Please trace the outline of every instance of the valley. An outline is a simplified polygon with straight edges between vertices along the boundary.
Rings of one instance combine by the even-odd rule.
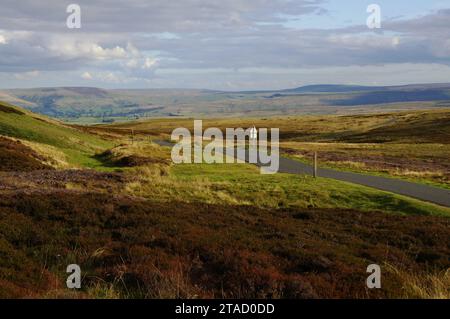
[[[68,87],[0,90],[0,99],[33,111],[73,123],[86,124],[119,122],[140,119],[170,117],[174,118],[181,117],[218,117],[222,118],[286,116],[290,115],[357,114],[425,109],[445,108],[450,106],[450,84],[417,84],[419,85],[390,86],[314,85],[291,89],[267,91],[248,91],[234,92],[192,89],[160,89],[110,90],[86,87]]]

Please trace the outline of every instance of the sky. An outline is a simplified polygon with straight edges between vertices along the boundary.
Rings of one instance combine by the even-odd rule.
[[[450,0],[195,0],[170,0],[72,0],[67,2],[59,0],[0,0],[0,88],[19,88],[61,86],[83,86],[109,88],[192,88],[226,90],[257,90],[290,88],[312,84],[391,85],[450,82]],[[381,29],[370,29],[366,23],[368,16],[367,7],[371,4],[377,4],[381,9]],[[66,10],[69,4],[79,4],[81,28],[68,28],[66,22],[71,13]]]

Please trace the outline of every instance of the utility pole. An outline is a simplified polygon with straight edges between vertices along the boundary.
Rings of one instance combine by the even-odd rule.
[[[314,160],[313,173],[313,177],[316,178],[318,177],[317,170],[318,170],[317,167],[317,152],[314,152]]]

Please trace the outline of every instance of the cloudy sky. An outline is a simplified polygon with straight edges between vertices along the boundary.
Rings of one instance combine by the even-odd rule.
[[[190,0],[73,0],[69,1],[53,0],[0,0],[0,88],[56,86],[94,86],[106,88],[199,88],[229,90],[266,89],[287,88],[320,83],[379,85],[450,82],[450,0]],[[379,4],[382,11],[381,29],[369,29],[365,23],[368,17],[367,6],[373,3]],[[65,23],[69,14],[65,11],[70,3],[77,3],[81,9],[81,29],[69,29]]]

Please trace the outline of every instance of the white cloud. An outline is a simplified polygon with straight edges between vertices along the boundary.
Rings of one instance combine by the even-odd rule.
[[[124,81],[120,78],[120,76],[112,72],[106,72],[108,73],[100,74],[99,73],[98,77],[102,82],[111,83],[119,83]]]
[[[131,59],[129,60],[125,63],[126,67],[130,68],[131,69],[137,68],[139,66],[139,62],[138,59]]]
[[[113,84],[126,82],[126,80],[124,76],[118,72],[101,72],[93,73],[85,71],[81,76],[83,79],[88,80],[95,80],[106,83],[113,83]]]
[[[52,72],[55,85],[70,83],[67,74],[72,74],[73,85],[83,84],[88,78],[93,86],[105,83],[136,83],[141,86],[147,79],[153,85],[181,86],[193,85],[197,87],[216,88],[232,83],[238,87],[258,89],[276,86],[289,86],[296,81],[303,82],[305,73],[316,82],[340,82],[357,77],[345,70],[355,70],[355,66],[386,66],[385,73],[389,68],[396,71],[395,65],[404,64],[419,76],[413,77],[408,74],[405,66],[394,78],[399,82],[405,81],[424,82],[429,80],[439,82],[443,74],[448,76],[448,68],[430,68],[431,65],[450,65],[450,23],[450,10],[443,10],[418,17],[386,20],[380,32],[369,32],[364,23],[340,28],[304,29],[286,24],[294,17],[299,20],[322,6],[327,7],[327,0],[188,0],[177,2],[162,0],[133,0],[131,4],[114,0],[108,1],[108,11],[104,6],[104,1],[80,0],[88,13],[83,16],[83,28],[75,32],[66,30],[57,9],[64,13],[66,6],[52,1],[46,4],[30,0],[2,2],[3,15],[0,24],[0,73],[6,74],[4,78],[24,78],[29,70],[38,70],[43,73],[32,82],[38,83]],[[427,65],[427,73],[416,66]],[[5,79],[0,86],[11,86]],[[338,68],[346,78],[332,69]]]
[[[141,55],[140,51],[131,43],[129,42],[128,41],[126,49],[129,55],[129,56],[134,57],[140,57]]]
[[[86,80],[91,80],[93,79],[92,75],[88,72],[84,72],[81,76],[81,78],[82,78]]]
[[[148,57],[145,60],[143,65],[143,69],[150,69],[156,65],[158,61],[157,59],[153,59]]]
[[[396,36],[371,35],[365,34],[341,34],[339,35],[333,35],[327,38],[329,42],[335,44],[349,48],[392,48],[398,46],[400,43],[400,37]]]
[[[41,37],[44,42],[40,44],[43,49],[47,50],[52,54],[67,59],[81,58],[93,60],[125,59],[131,57],[139,56],[140,54],[139,50],[129,43],[125,48],[119,45],[110,45],[109,47],[99,44],[95,39],[83,39],[81,36],[77,37],[68,37],[64,35],[54,35],[49,37]],[[111,42],[110,37],[107,41]]]
[[[136,69],[140,68],[144,70],[148,70],[153,68],[156,67],[159,60],[155,58],[147,57],[140,59],[136,58],[132,58],[125,62],[124,64],[126,68],[131,69]]]

